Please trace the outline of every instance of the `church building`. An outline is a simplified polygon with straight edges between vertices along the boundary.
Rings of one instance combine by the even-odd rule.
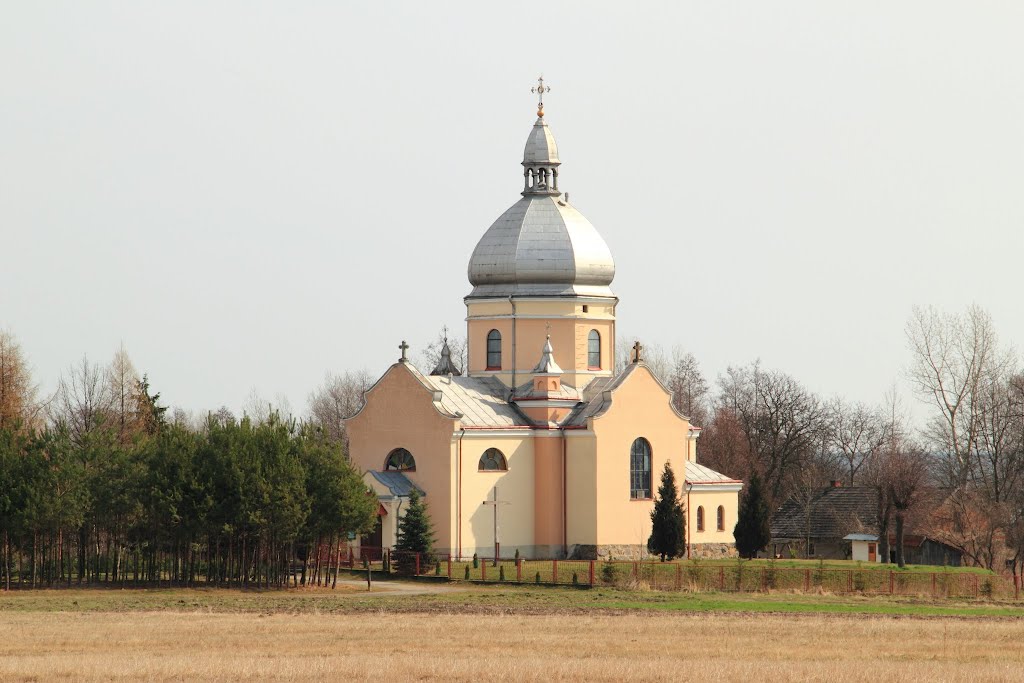
[[[423,495],[442,555],[493,557],[498,543],[501,557],[548,558],[637,558],[646,556],[654,497],[666,462],[673,468],[686,512],[688,553],[693,557],[732,555],[741,483],[697,464],[698,428],[674,408],[669,391],[643,360],[641,344],[634,344],[627,367],[615,373],[617,298],[610,289],[616,269],[607,243],[560,189],[560,157],[541,102],[524,150],[522,196],[485,231],[470,258],[468,272],[471,289],[467,297],[467,368],[456,367],[446,343],[437,366],[424,373],[410,362],[404,341],[400,357],[366,393],[364,407],[347,421],[351,459],[379,498],[380,528],[364,545],[393,546],[403,506],[414,487]]]

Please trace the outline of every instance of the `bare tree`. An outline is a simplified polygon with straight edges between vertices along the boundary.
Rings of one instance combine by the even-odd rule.
[[[900,568],[905,567],[904,548],[904,534],[907,517],[921,501],[924,494],[928,476],[928,463],[922,449],[915,444],[898,439],[891,439],[879,456],[883,460],[880,468],[884,482],[885,495],[891,504],[895,525],[895,538],[896,560]]]
[[[112,408],[112,418],[115,424],[119,441],[123,444],[128,443],[139,430],[138,419],[138,387],[140,378],[123,344],[116,353],[106,370],[106,389]]]
[[[33,384],[27,362],[17,341],[10,332],[0,330],[0,429],[12,427],[16,424],[27,427],[35,426],[40,408],[36,400],[37,386]]]
[[[339,375],[328,373],[322,384],[311,393],[308,400],[308,410],[311,422],[319,426],[330,439],[343,445],[346,453],[348,452],[348,442],[345,426],[345,420],[355,414],[363,405],[365,392],[373,385],[373,379],[364,369]]]
[[[825,405],[825,417],[827,425],[827,437],[829,446],[833,451],[841,469],[847,485],[854,486],[858,484],[859,475],[884,442],[887,434],[886,423],[879,410],[870,407],[863,403],[848,403],[839,397],[835,397]]]
[[[756,362],[746,367],[729,367],[725,376],[719,378],[720,387],[719,408],[734,414],[748,442],[748,448],[753,460],[752,465],[761,474],[773,507],[786,498],[793,478],[802,468],[819,458],[824,437],[823,411],[820,400],[789,375],[775,371],[763,371]]]
[[[465,372],[468,360],[468,346],[466,338],[457,336],[448,336],[448,331],[446,326],[432,342],[426,345],[420,353],[420,368],[425,372],[429,372],[439,364],[444,343],[448,344],[452,360],[461,371]]]
[[[84,355],[79,363],[69,368],[67,372],[60,380],[56,396],[51,405],[51,419],[65,425],[75,446],[82,450],[89,438],[102,430],[109,430],[112,426],[112,415],[114,411],[114,403],[104,369],[97,365],[89,362]]]
[[[964,315],[940,313],[933,308],[915,307],[906,330],[912,353],[912,363],[907,376],[921,397],[938,409],[929,423],[925,438],[945,457],[946,483],[954,487],[962,487],[968,482],[972,447],[978,437],[979,417],[975,410],[979,405],[980,391],[985,375],[996,370],[995,366],[1005,361],[997,351],[997,340],[990,316],[978,306],[971,306]]]
[[[664,377],[673,396],[673,403],[678,410],[689,417],[692,424],[699,425],[706,424],[709,413],[707,404],[710,392],[710,386],[700,369],[697,360],[692,353],[684,351],[678,346],[673,349],[672,360],[668,375]]]

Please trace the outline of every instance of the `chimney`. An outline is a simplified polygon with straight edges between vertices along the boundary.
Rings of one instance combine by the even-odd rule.
[[[831,483],[831,487],[834,488],[841,488],[842,484],[841,480],[832,480]]]

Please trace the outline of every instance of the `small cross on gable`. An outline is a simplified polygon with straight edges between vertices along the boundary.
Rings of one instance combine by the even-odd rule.
[[[399,346],[399,348],[401,351],[401,355],[400,362],[408,362],[407,356],[407,352],[410,347],[404,339]]]
[[[633,346],[634,353],[634,357],[633,362],[638,363],[642,361],[642,353],[643,347],[639,341],[637,341]]]

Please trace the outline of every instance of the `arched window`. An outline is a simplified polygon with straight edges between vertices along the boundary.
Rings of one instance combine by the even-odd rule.
[[[717,531],[725,531],[725,512],[723,506],[718,506],[717,511]]]
[[[480,459],[478,469],[481,471],[507,471],[508,468],[506,459],[502,452],[496,448],[489,448],[483,454]]]
[[[501,334],[497,329],[492,329],[487,336],[487,358],[486,369],[491,370],[501,370]]]
[[[704,532],[704,509],[702,505],[697,508],[697,532]]]
[[[588,367],[591,369],[601,369],[601,339],[598,330],[591,330],[588,337]]]
[[[403,448],[397,448],[390,452],[386,460],[384,469],[388,471],[415,471],[416,467],[414,458],[409,451]]]
[[[647,440],[641,437],[633,442],[630,453],[630,495],[632,499],[651,499],[651,446]]]

